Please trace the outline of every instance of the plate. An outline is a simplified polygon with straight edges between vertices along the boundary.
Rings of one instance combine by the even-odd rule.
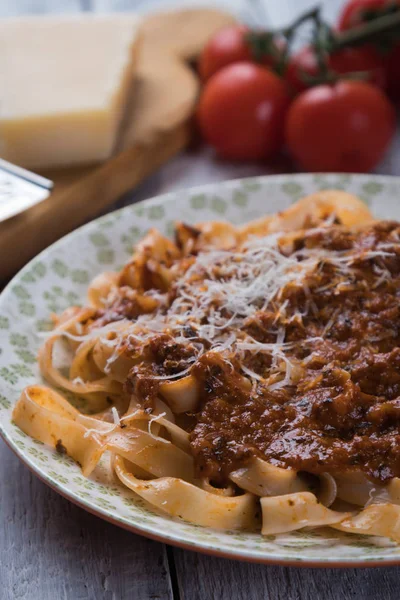
[[[79,468],[72,460],[29,438],[11,422],[12,409],[23,387],[42,380],[35,359],[45,333],[50,327],[49,314],[83,302],[89,281],[100,272],[119,268],[130,258],[132,245],[140,239],[150,227],[157,227],[164,233],[171,234],[175,218],[193,224],[199,221],[224,219],[237,223],[243,223],[259,216],[284,209],[300,197],[321,189],[333,188],[344,189],[360,196],[379,218],[400,219],[400,178],[378,176],[309,174],[301,175],[270,176],[224,182],[167,194],[123,209],[101,218],[72,233],[47,249],[27,265],[6,288],[0,298],[0,431],[8,444],[25,464],[48,485],[81,507],[120,526],[146,536],[189,549],[248,561],[313,566],[350,566],[400,563],[400,547],[385,538],[350,535],[332,530],[302,531],[276,536],[263,537],[259,534],[213,530],[164,516],[153,511],[128,489],[109,479],[105,456],[90,479],[84,479]]]

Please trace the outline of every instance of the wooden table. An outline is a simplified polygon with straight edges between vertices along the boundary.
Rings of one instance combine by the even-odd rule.
[[[53,492],[28,471],[0,440],[0,600],[49,600],[118,600],[123,599],[146,600],[350,600],[394,600],[400,597],[399,586],[400,568],[389,568],[349,570],[320,570],[261,566],[214,558],[166,546],[129,533],[90,515]],[[263,173],[267,170],[251,165],[241,167],[211,161],[210,151],[200,150],[185,154],[173,161],[132,194],[123,200],[124,204],[170,190],[206,182]],[[0,16],[21,12],[70,11],[113,8],[121,9],[147,6],[156,2],[111,0],[0,0]],[[302,8],[312,5],[314,0],[263,0],[271,21],[280,24]],[[400,136],[397,137],[390,154],[377,171],[387,174],[400,174]],[[331,17],[340,3],[336,0],[326,0],[328,12]],[[237,0],[234,4],[245,6],[246,0]],[[262,0],[253,0],[252,5],[259,7]]]

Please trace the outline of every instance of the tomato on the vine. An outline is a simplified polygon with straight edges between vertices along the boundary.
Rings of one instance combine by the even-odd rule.
[[[392,8],[397,5],[400,7],[400,0],[349,0],[343,8],[339,17],[338,28],[341,31],[353,28],[382,15]]]
[[[291,56],[284,74],[284,78],[288,84],[290,91],[294,93],[298,93],[308,88],[309,86],[304,77],[315,77],[318,72],[318,66],[315,54],[310,46],[306,46]]]
[[[400,11],[400,0],[351,0],[345,4],[338,21],[338,29],[342,31],[354,28],[396,9]],[[387,91],[389,96],[398,103],[400,100],[400,43],[396,43],[392,49],[383,53],[383,57],[386,68]]]
[[[340,75],[344,75],[355,72],[362,72],[366,74],[366,80],[374,84],[383,89],[386,87],[386,77],[384,61],[371,45],[362,47],[353,47],[345,48],[334,53],[327,57],[327,65],[329,69],[336,74]],[[285,75],[285,79],[293,92],[298,93],[311,86],[307,84],[306,77],[314,78],[318,76],[319,72],[318,62],[315,53],[311,47],[307,46],[302,49],[293,55],[289,62]]]
[[[285,128],[285,137],[288,150],[301,168],[310,171],[351,172],[368,172],[380,161],[388,147],[395,131],[395,110],[384,94],[373,85],[364,82],[343,80],[333,85],[319,85],[303,92],[294,100],[288,112]]]
[[[224,67],[237,62],[246,61],[258,62],[265,66],[273,67],[279,59],[275,56],[269,55],[264,55],[257,61],[254,58],[250,43],[246,37],[251,31],[249,28],[243,25],[232,25],[221,29],[208,41],[201,54],[198,67],[199,73],[202,81],[206,81],[215,73]],[[282,42],[275,43],[277,53],[282,46]]]
[[[228,66],[214,74],[206,84],[200,99],[197,115],[201,132],[206,140],[224,157],[237,160],[249,160],[266,159],[279,149],[283,140],[284,118],[290,101],[284,82],[268,69],[250,62],[240,62]]]
[[[201,54],[199,61],[199,72],[202,80],[205,81],[211,77],[215,72],[228,65],[235,62],[251,60],[251,51],[246,39],[246,35],[249,31],[249,28],[243,25],[233,25],[221,29],[212,37],[205,46]]]

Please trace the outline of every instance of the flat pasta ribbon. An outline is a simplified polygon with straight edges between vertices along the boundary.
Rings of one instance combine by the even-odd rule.
[[[193,313],[195,303],[200,313],[197,326],[222,331],[234,317],[221,325],[214,323],[214,303],[222,288],[210,295],[211,313],[202,313],[199,306],[206,301],[202,294],[204,277],[201,270],[193,275],[200,285],[197,300],[184,288],[177,312],[170,319],[168,302],[179,287],[179,277],[188,273],[201,253],[211,249],[221,256],[237,247],[234,265],[242,263],[244,249],[253,236],[271,236],[282,231],[285,245],[292,244],[303,229],[317,228],[319,233],[328,223],[355,228],[364,226],[374,219],[361,200],[345,192],[329,190],[303,198],[285,211],[237,227],[225,222],[205,222],[194,227],[177,223],[175,243],[152,228],[138,245],[129,263],[118,273],[102,273],[93,280],[88,291],[89,308],[69,308],[56,322],[56,329],[48,337],[39,354],[40,370],[51,384],[86,397],[93,412],[105,403],[107,408],[95,416],[83,415],[53,389],[39,385],[26,387],[14,409],[13,420],[26,434],[69,455],[80,465],[85,476],[90,476],[104,453],[110,452],[112,468],[121,483],[163,513],[203,526],[235,530],[261,528],[262,535],[274,535],[309,527],[329,526],[345,532],[389,536],[400,543],[400,479],[394,477],[387,486],[376,485],[358,471],[313,475],[277,466],[254,456],[228,474],[220,486],[211,478],[196,476],[188,427],[179,425],[194,418],[202,399],[201,381],[190,371],[207,346],[216,354],[222,354],[236,338],[233,333],[216,343],[212,333],[207,340],[184,322],[184,317]],[[188,342],[182,363],[174,357],[166,374],[151,352],[141,352],[156,331],[170,336],[175,346]],[[125,386],[129,376],[134,380],[140,365],[155,389],[147,405],[139,406],[135,385],[127,394]],[[250,394],[261,375],[242,364],[235,374],[235,385]],[[284,380],[280,369],[271,375],[271,390],[301,379],[301,369],[292,365],[290,374],[283,354]],[[68,373],[54,363],[58,345],[63,339],[72,355]],[[159,318],[147,332],[146,325],[153,313]],[[212,283],[228,280],[213,271]],[[241,339],[241,352],[249,350],[246,340]],[[294,274],[301,263],[297,261],[290,268]],[[236,298],[240,289],[236,287],[231,295]],[[252,284],[258,290],[259,280],[254,283],[254,270]],[[264,349],[275,344],[259,343]],[[346,510],[337,510],[341,502]],[[276,247],[273,251],[283,260]],[[271,354],[271,365],[277,357]],[[227,361],[234,373],[236,367]],[[253,260],[262,261],[255,253]]]

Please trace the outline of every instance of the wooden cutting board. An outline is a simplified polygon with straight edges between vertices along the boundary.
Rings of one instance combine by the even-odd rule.
[[[132,189],[169,159],[183,149],[190,140],[191,122],[199,90],[199,80],[189,64],[195,61],[208,38],[222,27],[235,21],[228,13],[209,9],[194,9],[164,13],[158,13],[144,19],[141,30],[142,39],[132,92],[132,97],[126,110],[117,140],[113,157],[103,164],[40,173],[55,181],[54,189],[49,198],[20,215],[0,224],[0,280],[8,278],[41,250],[59,238],[98,214],[125,193]]]

